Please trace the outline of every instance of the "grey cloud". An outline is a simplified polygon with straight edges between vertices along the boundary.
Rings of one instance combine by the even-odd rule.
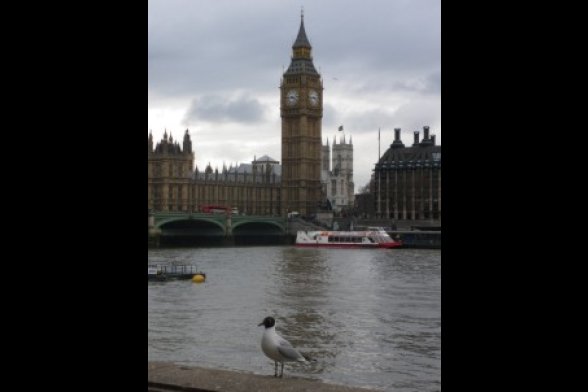
[[[393,126],[395,119],[394,112],[382,108],[366,111],[366,112],[348,117],[346,121],[349,125],[349,129],[356,133],[372,132],[380,128]]]
[[[358,114],[349,115],[342,119],[342,123],[346,124],[345,129],[350,131],[353,134],[359,135],[373,132],[379,128],[382,130],[382,137],[389,132],[391,135],[394,128],[402,128],[402,134],[406,133],[412,135],[413,130],[421,130],[424,125],[430,126],[433,133],[437,132],[441,122],[441,111],[437,101],[432,99],[416,99],[394,110],[383,108],[374,109]]]
[[[280,159],[279,86],[283,71],[290,63],[291,49],[300,25],[300,2],[293,0],[252,0],[245,2],[222,0],[148,0],[148,85],[151,110],[166,105],[184,108],[194,97],[198,97],[183,115],[184,126],[201,130],[204,138],[207,129],[215,133],[205,151],[201,149],[198,156],[209,154],[209,149],[220,158],[250,160],[254,154],[266,153]],[[358,136],[355,154],[358,162],[363,154],[369,154],[361,149],[359,140],[381,127],[383,135],[393,135],[393,127],[401,127],[404,133],[422,129],[422,125],[430,125],[440,143],[440,81],[441,29],[440,0],[418,0],[404,1],[370,0],[366,3],[353,0],[322,0],[304,5],[304,21],[307,35],[313,47],[314,64],[321,73],[324,81],[323,137],[332,137],[339,125],[344,124],[346,133]],[[382,102],[412,102],[395,110],[385,106],[362,113],[351,113],[336,105],[337,98],[345,98],[345,104],[356,99],[378,105]],[[252,144],[245,157],[232,150],[225,152],[222,141],[230,138],[237,143],[250,140]],[[254,147],[258,141],[264,140],[263,129],[278,138],[274,150]],[[360,180],[363,170],[370,170],[357,166],[355,172]],[[275,97],[275,102],[270,105],[262,97]],[[208,159],[217,160],[211,151]],[[238,133],[226,129],[234,126]],[[219,144],[219,149],[213,149],[214,142]],[[195,140],[209,142],[199,138],[197,132]],[[224,128],[229,136],[220,131]]]
[[[260,102],[255,99],[248,97],[240,97],[230,100],[221,96],[207,95],[193,100],[190,107],[186,113],[183,122],[184,125],[205,121],[231,122],[244,123],[254,123],[263,120],[264,116],[264,109]]]
[[[426,95],[435,94],[440,94],[441,90],[441,75],[440,71],[430,71],[424,70],[420,72],[408,75],[403,73],[397,74],[392,78],[390,73],[379,72],[375,72],[362,80],[362,82],[351,86],[354,92],[363,94],[368,93],[393,92],[412,92]]]
[[[323,106],[323,118],[322,127],[323,133],[328,135],[331,129],[336,131],[341,124],[341,122],[343,119],[335,107],[329,104],[325,103]]]
[[[300,21],[299,14],[300,4],[294,1],[279,3],[273,1],[237,2],[228,7],[224,2],[209,2],[203,7],[189,1],[169,0],[162,2],[152,0],[149,6],[149,89],[160,95],[188,95],[196,91],[226,91],[232,89],[270,90],[279,83],[283,67],[289,64],[292,44],[296,36]],[[354,0],[327,1],[305,6],[305,28],[312,45],[315,65],[321,69],[326,80],[333,76],[357,80],[358,76],[378,75],[380,79],[393,77],[401,79],[406,72],[424,73],[439,64],[440,52],[440,0],[422,0],[407,3],[373,0],[368,7]],[[335,8],[337,17],[332,17]]]
[[[441,123],[441,109],[437,101],[424,99],[422,100],[416,100],[400,107],[394,114],[392,120],[393,128],[402,128],[402,134],[407,133],[411,135],[413,131],[422,131],[422,127],[426,125],[431,127],[431,133],[435,134],[439,133],[437,127],[439,127]],[[438,142],[439,140],[439,136],[437,136]]]
[[[438,71],[428,75],[427,79],[426,77],[426,82],[424,91],[427,92],[435,94],[440,94],[441,92],[441,75],[440,71]]]

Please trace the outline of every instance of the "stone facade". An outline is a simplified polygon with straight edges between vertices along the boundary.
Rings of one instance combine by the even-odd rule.
[[[308,215],[316,212],[320,202],[325,198],[321,191],[321,162],[323,102],[323,85],[321,77],[314,67],[311,54],[311,46],[306,36],[303,17],[298,35],[292,47],[293,53],[290,65],[284,74],[280,84],[281,97],[280,102],[280,111],[282,122],[282,213],[289,211],[296,211],[303,215]]]
[[[203,205],[211,205],[235,208],[242,214],[267,215],[280,215],[281,185],[280,167],[279,162],[266,156],[254,160],[249,164],[242,164],[238,167],[224,167],[221,171],[212,169],[209,164],[202,173],[196,168],[193,172],[191,169],[194,165],[194,155],[191,149],[191,142],[188,130],[185,131],[183,149],[165,134],[161,142],[153,149],[152,135],[149,136],[148,169],[148,208],[155,211],[200,212]]]
[[[402,220],[441,220],[441,146],[436,145],[435,135],[429,135],[429,126],[424,126],[424,139],[419,142],[419,132],[414,132],[414,144],[410,147],[405,147],[400,138],[400,129],[396,127],[394,141],[375,166],[373,181],[373,199],[375,215],[379,218]]]
[[[281,79],[280,90],[280,105],[282,144],[282,166],[275,160],[266,156],[235,168],[223,168],[220,172],[208,166],[203,173],[194,168],[194,156],[189,131],[186,130],[182,147],[165,133],[163,139],[153,149],[153,137],[149,134],[148,169],[148,208],[155,211],[199,211],[201,205],[217,205],[235,208],[241,213],[261,215],[285,215],[289,211],[296,211],[303,215],[315,213],[324,197],[321,191],[321,133],[323,109],[323,87],[321,77],[314,67],[311,54],[311,46],[307,38],[302,17],[298,35],[292,47],[293,53],[290,66]]]
[[[322,162],[321,169],[321,180],[323,184],[323,191],[330,203],[333,211],[339,211],[343,208],[352,207],[354,203],[353,161],[353,146],[351,136],[348,144],[346,141],[344,134],[339,140],[339,144],[334,138],[332,148],[332,156],[327,138],[327,144],[322,146],[322,153],[321,158]]]
[[[153,149],[153,138],[150,132],[148,139],[148,207],[153,210],[160,211],[189,211],[191,203],[190,195],[191,193],[194,156],[192,149],[192,143],[187,129],[183,141],[183,148],[165,132],[162,140]]]

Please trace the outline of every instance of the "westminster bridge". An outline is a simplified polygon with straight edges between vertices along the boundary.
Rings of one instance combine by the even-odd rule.
[[[150,212],[149,219],[148,241],[150,246],[199,245],[203,246],[216,245],[236,245],[293,244],[297,230],[321,230],[325,228],[316,226],[299,218],[288,220],[284,217],[274,216],[262,216],[213,213],[159,212]],[[417,226],[415,221],[407,222],[394,222],[402,226],[397,229],[388,227],[390,223],[382,220],[356,220],[355,224],[357,228],[364,226],[383,226],[391,236],[402,241],[404,247],[441,249],[441,221],[418,221],[422,224]],[[341,220],[335,230],[347,230],[352,229]],[[406,227],[410,223],[410,228]]]
[[[290,228],[286,218],[278,216],[260,216],[216,213],[161,212],[151,212],[149,216],[149,224],[148,237],[151,245],[157,246],[161,245],[194,244],[217,244],[221,245],[229,243],[242,244],[255,243],[284,243],[288,241]]]

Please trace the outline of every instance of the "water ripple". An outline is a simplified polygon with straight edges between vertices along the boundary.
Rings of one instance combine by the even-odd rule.
[[[207,274],[207,281],[201,285],[188,281],[148,282],[148,358],[190,365],[240,370],[261,374],[273,374],[273,363],[262,354],[259,346],[262,330],[257,324],[268,314],[276,318],[278,332],[317,361],[310,364],[286,364],[286,371],[289,375],[319,379],[328,382],[395,391],[440,391],[441,324],[440,317],[440,251],[400,249],[390,251],[374,250],[300,249],[293,247],[239,247],[208,249],[158,249],[149,251],[149,263],[192,264]]]

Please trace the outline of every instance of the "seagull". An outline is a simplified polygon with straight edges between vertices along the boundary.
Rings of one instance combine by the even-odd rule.
[[[265,328],[261,342],[261,348],[266,356],[275,361],[275,372],[274,377],[278,377],[278,362],[281,363],[281,372],[279,377],[283,377],[284,362],[298,361],[299,362],[306,362],[310,361],[308,357],[306,357],[295,349],[293,347],[287,340],[278,335],[275,329],[275,319],[268,315],[258,326],[264,325]]]

